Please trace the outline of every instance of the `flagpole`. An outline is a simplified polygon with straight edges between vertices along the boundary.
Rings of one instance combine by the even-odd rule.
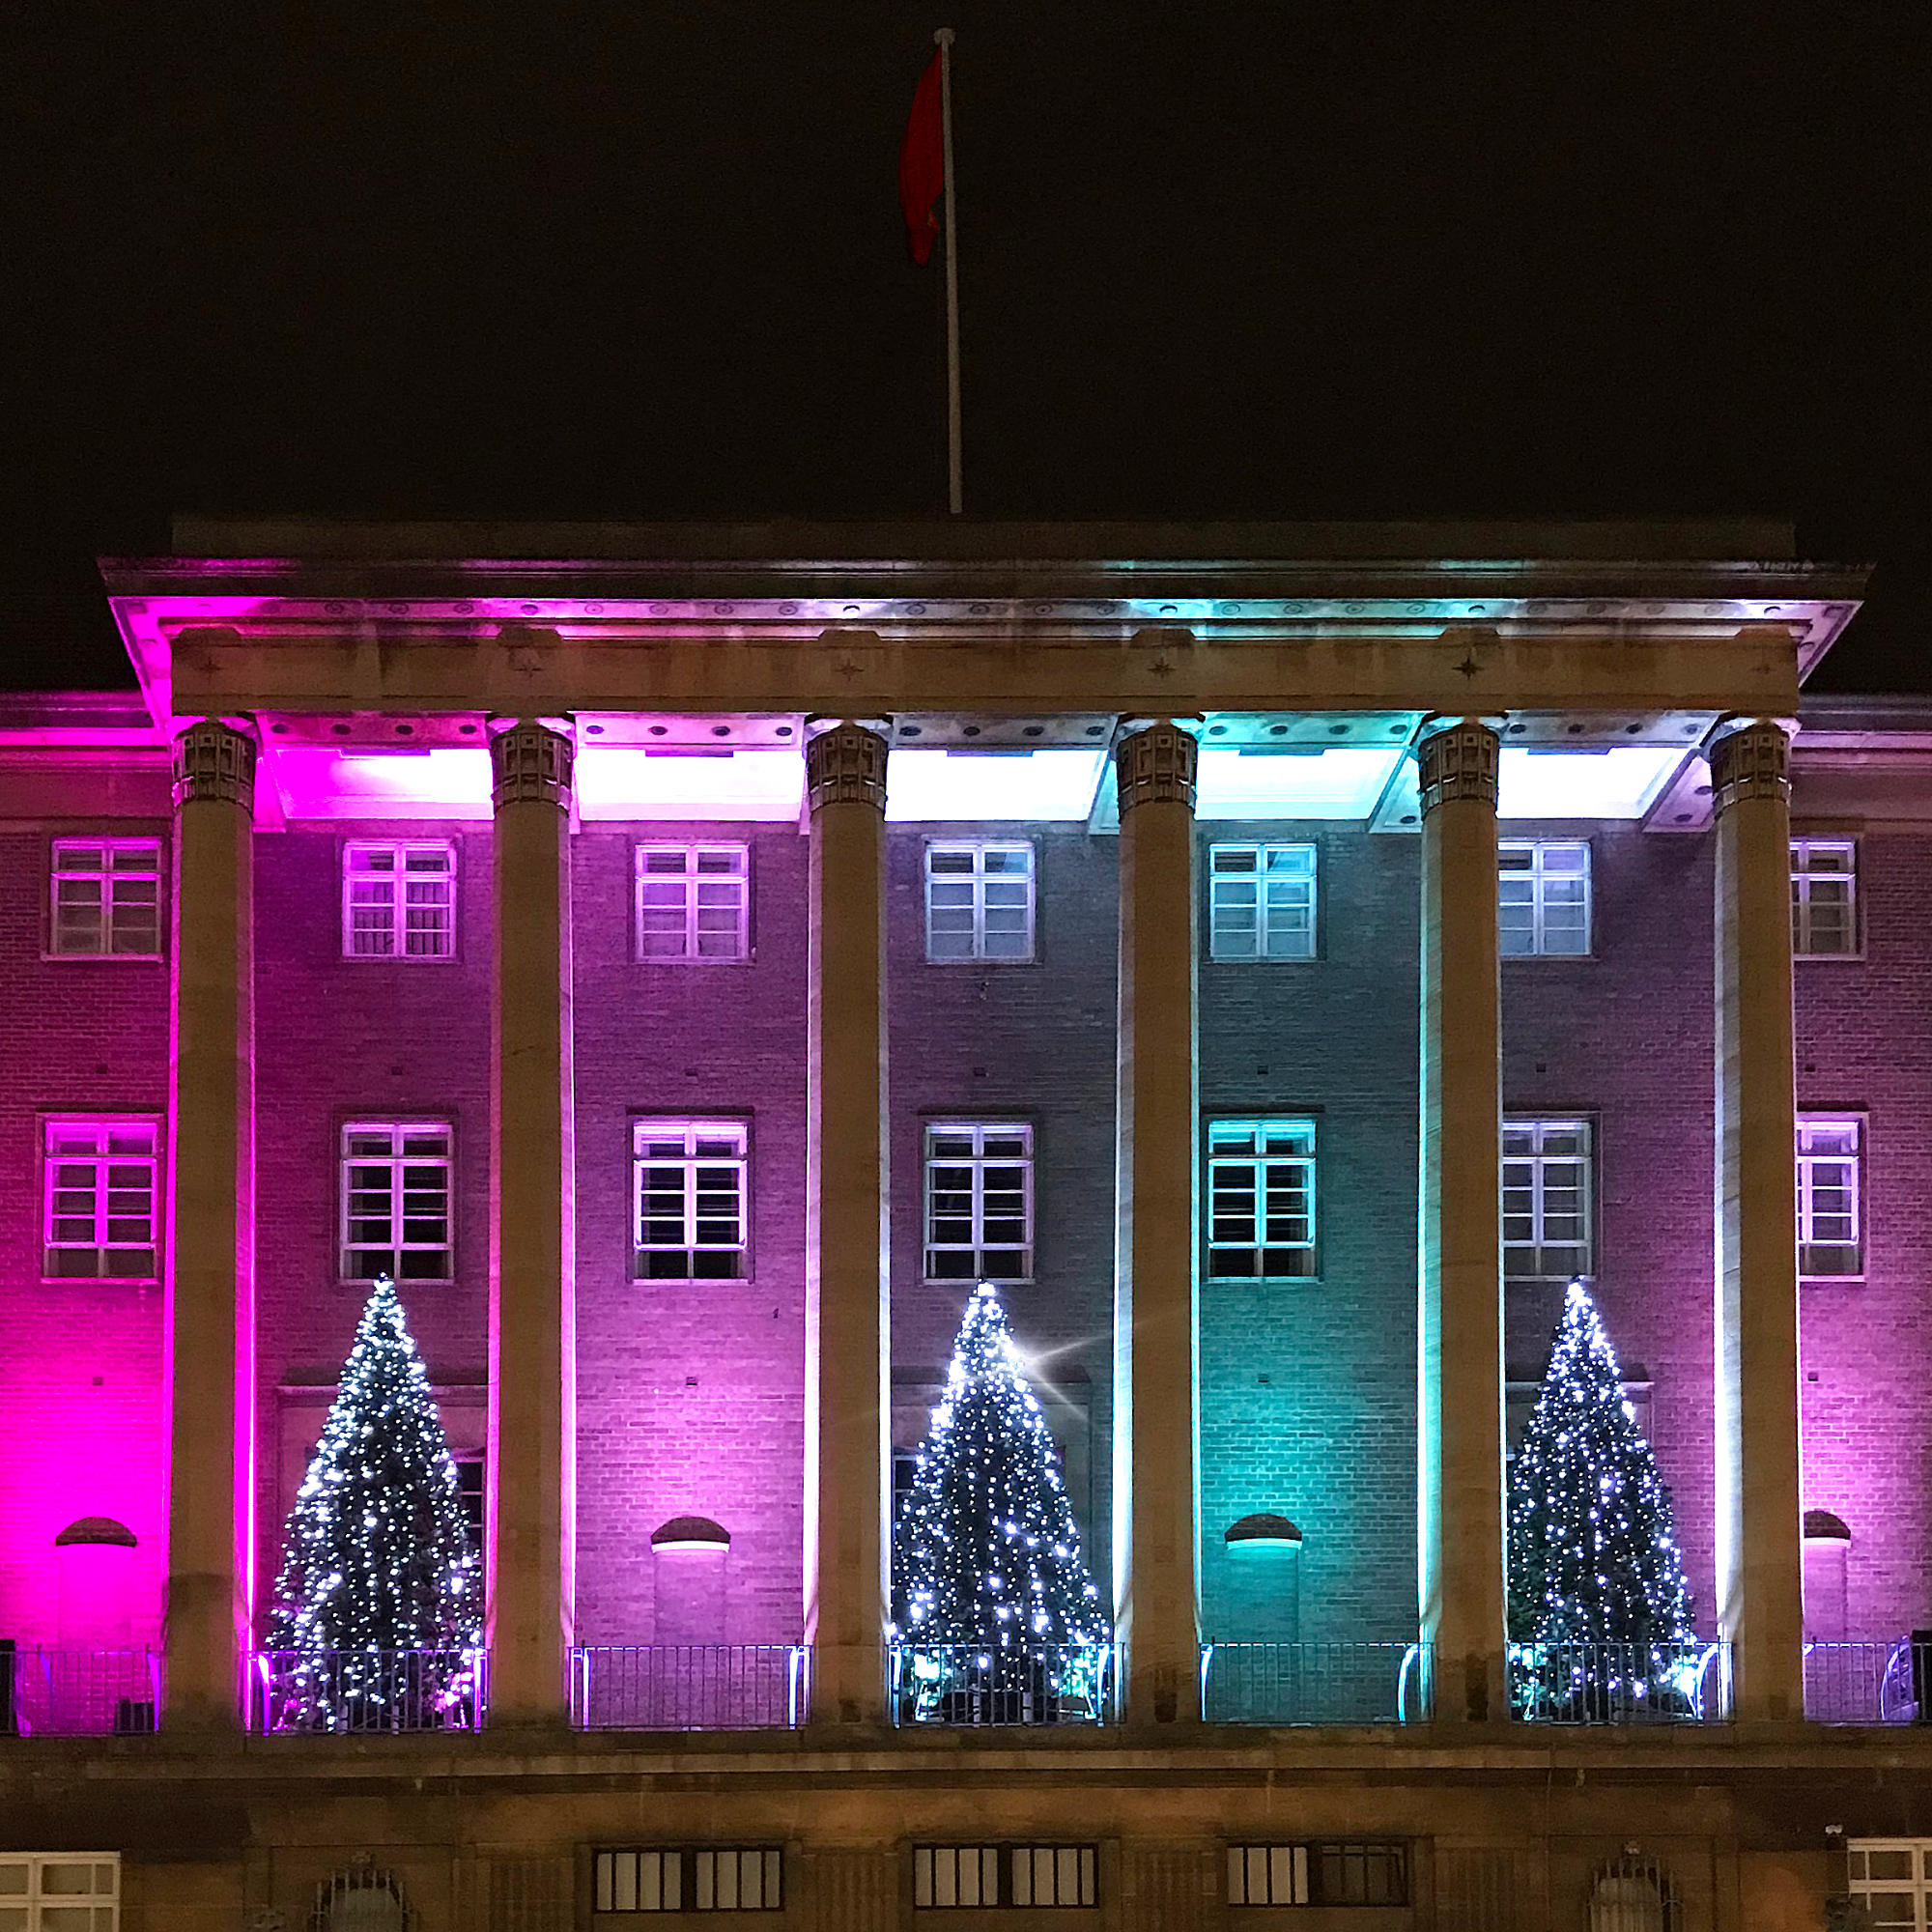
[[[945,213],[948,385],[949,505],[952,516],[963,514],[962,433],[959,327],[950,56],[955,36],[952,27],[937,28],[933,37],[940,49],[941,74],[942,138]]]

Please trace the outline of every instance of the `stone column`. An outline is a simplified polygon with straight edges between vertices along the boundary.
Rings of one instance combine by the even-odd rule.
[[[493,1006],[489,1452],[487,1470],[488,1611],[491,1719],[507,1723],[561,1723],[566,1719],[565,1666],[574,1625],[575,1463],[575,1237],[570,842],[573,741],[550,724],[525,718],[492,738],[495,894]]]
[[[254,1398],[254,1073],[252,901],[252,810],[257,747],[245,732],[212,718],[190,725],[175,742],[171,985],[171,1081],[165,1380],[170,1402],[169,1528],[164,1724],[170,1728],[233,1728],[242,1720],[242,1657],[253,1639]]]
[[[1114,1431],[1114,1559],[1117,1633],[1127,1648],[1127,1718],[1132,1723],[1185,1724],[1199,1720],[1197,1165],[1199,1133],[1196,1037],[1195,739],[1169,720],[1133,729],[1116,751],[1121,833]]]
[[[1776,721],[1730,720],[1709,748],[1716,808],[1716,1253],[1717,1583],[1719,1630],[1731,1644],[1735,1714],[1744,1719],[1785,1719],[1803,1716],[1803,1637],[1799,1437],[1799,1345],[1796,1243],[1794,1064],[1786,732]]]
[[[886,1719],[884,1632],[888,1618],[886,1493],[889,1337],[887,1079],[884,928],[884,817],[888,744],[878,732],[847,720],[808,739],[810,848],[804,1629],[813,1652],[812,1719],[819,1723],[880,1723]]]
[[[1498,736],[1479,719],[1432,720],[1421,742],[1422,860],[1418,1364],[1419,1635],[1434,1648],[1435,1717],[1445,1722],[1480,1722],[1504,1719],[1503,1399],[1500,1233],[1500,1021],[1497,852]]]

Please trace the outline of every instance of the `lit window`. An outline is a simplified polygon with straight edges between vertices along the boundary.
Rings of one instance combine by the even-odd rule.
[[[1932,1840],[1889,1839],[1854,1839],[1847,1845],[1848,1888],[1853,1903],[1862,1906],[1875,1932],[1932,1932]]]
[[[747,1125],[742,1122],[650,1119],[634,1122],[634,1275],[640,1280],[730,1280],[748,1278],[747,1202]]]
[[[1805,1117],[1798,1122],[1797,1154],[1798,1227],[1801,1275],[1807,1278],[1857,1277],[1863,1273],[1861,1169],[1861,1123],[1858,1119]]]
[[[1236,1844],[1227,1849],[1228,1903],[1233,1906],[1406,1906],[1406,1847],[1398,1843],[1318,1842],[1293,1844]]]
[[[1503,956],[1587,956],[1591,947],[1591,879],[1589,844],[1581,840],[1520,841],[1504,839],[1499,846],[1499,946]]]
[[[60,1120],[45,1122],[43,1176],[43,1274],[48,1278],[105,1278],[150,1280],[157,1276],[157,1130],[154,1122]]]
[[[0,1932],[118,1932],[120,1854],[99,1852],[52,1854],[0,1853]]]
[[[1208,1125],[1208,1274],[1217,1279],[1285,1279],[1313,1277],[1317,1270],[1316,1177],[1316,1123],[1303,1120],[1218,1121]]]
[[[1028,962],[1034,957],[1035,895],[1035,853],[1031,841],[931,841],[926,845],[924,885],[927,960],[939,963],[961,961]]]
[[[1028,1845],[915,1846],[914,1847],[915,1909],[1011,1907],[1024,1908],[1091,1908],[1098,1906],[1097,1853],[1094,1846]]]
[[[749,847],[737,843],[694,845],[648,843],[636,847],[635,872],[637,954],[641,961],[734,962],[749,959]]]
[[[1502,1143],[1502,1205],[1505,1275],[1511,1278],[1566,1280],[1594,1274],[1591,1126],[1587,1121],[1511,1121],[1504,1123]]]
[[[158,956],[160,950],[160,849],[158,839],[61,839],[52,842],[50,880],[51,925],[50,951],[56,956]]]
[[[782,1853],[777,1846],[599,1851],[595,1859],[595,1909],[596,1913],[781,1911],[782,1907]]]
[[[454,1278],[451,1222],[451,1127],[446,1122],[354,1122],[342,1128],[340,1279],[361,1283],[386,1275],[397,1281],[445,1282]]]
[[[1793,940],[1795,957],[1855,956],[1859,950],[1856,840],[1849,838],[1794,838],[1790,843]]]
[[[1033,1277],[1033,1205],[1032,1128],[1024,1124],[929,1124],[925,1138],[925,1275],[928,1280],[1025,1282]]]
[[[342,944],[345,956],[354,958],[417,960],[452,958],[455,952],[455,857],[453,845],[449,841],[349,842],[343,849]]]
[[[1315,958],[1317,847],[1310,843],[1219,843],[1209,846],[1209,951],[1214,960],[1302,960]]]

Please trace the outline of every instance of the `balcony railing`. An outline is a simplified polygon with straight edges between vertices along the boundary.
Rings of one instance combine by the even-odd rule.
[[[264,1733],[387,1733],[476,1729],[483,1720],[487,1699],[487,1654],[481,1649],[376,1650],[310,1654],[286,1651],[257,1651],[248,1658],[251,1728]]]
[[[1208,1643],[1202,1651],[1201,1690],[1203,1717],[1208,1722],[1272,1725],[1355,1725],[1418,1721],[1429,1717],[1431,1706],[1430,1648],[1416,1640],[1280,1642],[1238,1641]]]
[[[579,1646],[570,1651],[570,1717],[578,1729],[668,1730],[733,1730],[796,1728],[807,1719],[810,1696],[810,1650],[804,1645],[658,1644],[639,1646]]]
[[[1804,1662],[1804,1715],[1811,1721],[1828,1724],[1898,1724],[1932,1720],[1932,1645],[1917,1644],[1908,1638],[1806,1643]]]
[[[1509,1645],[1508,1681],[1511,1715],[1520,1720],[1565,1724],[1712,1723],[1729,1720],[1728,1646],[1716,1642],[1660,1643],[1599,1641]]]
[[[156,1728],[161,1698],[162,1655],[155,1650],[20,1649],[0,1644],[0,1735],[75,1736],[148,1733]]]
[[[1007,1649],[971,1645],[893,1645],[887,1665],[895,1724],[931,1724],[967,1727],[1108,1723],[1117,1719],[1121,1651],[1115,1644],[1091,1642]]]

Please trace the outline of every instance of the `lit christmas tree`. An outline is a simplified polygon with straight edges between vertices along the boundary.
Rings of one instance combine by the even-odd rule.
[[[1110,1623],[1082,1556],[1078,1531],[1060,1474],[1058,1454],[1038,1403],[1028,1385],[994,1288],[982,1283],[968,1304],[928,1438],[917,1457],[915,1482],[903,1501],[895,1532],[895,1639],[901,1651],[901,1693],[911,1698],[911,1716],[958,1721],[1006,1721],[1099,1715],[1110,1653]]]
[[[416,1728],[473,1719],[481,1590],[480,1564],[462,1507],[454,1461],[392,1282],[378,1279],[359,1322],[339,1388],[288,1523],[269,1642],[276,1658],[271,1723],[278,1728]]]
[[[1509,1483],[1507,1572],[1509,1633],[1515,1651],[1511,1690],[1525,1715],[1586,1716],[1639,1715],[1691,1695],[1695,1665],[1685,1657],[1692,1638],[1692,1605],[1677,1548],[1669,1492],[1624,1395],[1618,1363],[1586,1289],[1572,1282],[1538,1401],[1513,1464]],[[1566,1646],[1618,1646],[1606,1651],[1551,1649]]]

